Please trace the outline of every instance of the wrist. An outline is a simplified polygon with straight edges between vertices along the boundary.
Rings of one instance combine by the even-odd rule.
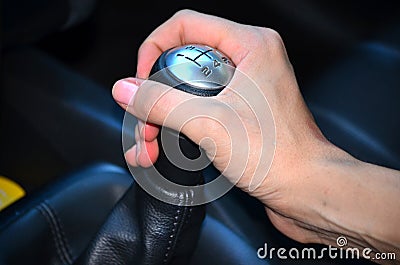
[[[399,177],[395,171],[360,161],[337,147],[331,146],[323,153],[328,154],[313,161],[313,166],[309,167],[306,174],[311,176],[303,188],[309,192],[308,201],[310,216],[306,221],[314,228],[318,235],[318,240],[313,242],[328,244],[336,246],[336,239],[340,236],[345,236],[348,242],[347,247],[371,248],[373,252],[395,251],[400,246],[398,224],[400,213],[397,203],[399,192]]]
[[[361,209],[356,196],[357,191],[353,188],[358,186],[360,180],[356,177],[351,177],[353,170],[358,167],[361,162],[351,156],[342,150],[334,146],[326,146],[322,151],[320,156],[314,156],[311,163],[303,170],[304,182],[302,183],[303,195],[307,200],[307,212],[303,213],[305,218],[304,222],[310,225],[309,229],[315,231],[318,239],[312,243],[322,243],[336,246],[336,239],[340,236],[344,236],[348,238],[349,244],[359,245],[357,239],[361,238],[360,235],[365,233],[362,226],[359,226],[359,214]]]
[[[321,141],[315,144],[304,159],[300,161],[297,174],[300,181],[297,185],[293,186],[291,193],[296,194],[297,200],[293,200],[292,210],[296,208],[294,218],[300,226],[305,229],[309,237],[302,241],[309,243],[321,243],[334,246],[336,245],[336,239],[340,236],[345,236],[351,238],[359,238],[359,234],[364,232],[357,227],[358,223],[353,214],[360,210],[354,203],[354,192],[353,187],[358,185],[357,180],[349,180],[348,177],[352,171],[360,162],[339,148],[328,142]],[[302,201],[299,208],[298,200]]]

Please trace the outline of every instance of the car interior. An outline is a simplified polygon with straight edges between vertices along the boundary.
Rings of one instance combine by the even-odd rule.
[[[1,10],[1,38],[0,177],[0,264],[233,264],[375,264],[365,259],[307,259],[303,260],[259,259],[256,251],[266,243],[271,247],[302,248],[311,245],[298,243],[279,232],[269,221],[262,204],[236,187],[220,198],[205,205],[181,207],[164,203],[149,195],[136,183],[127,166],[122,148],[124,110],[115,103],[111,95],[111,88],[118,79],[135,75],[138,48],[145,38],[157,27],[179,10],[186,8],[226,18],[241,23],[273,28],[282,36],[302,93],[318,125],[329,140],[360,160],[400,170],[400,5],[395,1],[324,1],[308,0],[286,1],[271,0],[229,1],[204,1],[52,0],[3,0]],[[219,173],[210,166],[203,173],[206,180]],[[142,175],[146,171],[139,168],[135,174]],[[324,246],[311,244],[317,249]]]

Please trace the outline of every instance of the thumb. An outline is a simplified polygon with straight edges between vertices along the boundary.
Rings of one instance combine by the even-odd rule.
[[[178,90],[158,82],[136,78],[126,78],[116,82],[113,88],[112,94],[116,102],[137,118],[144,121],[163,126],[168,127],[177,131],[181,131],[197,143],[204,137],[204,130],[198,130],[198,128],[204,128],[205,114],[210,112],[209,105],[214,104],[210,98],[200,97]]]

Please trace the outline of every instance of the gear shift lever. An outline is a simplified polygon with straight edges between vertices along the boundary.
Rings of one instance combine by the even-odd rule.
[[[107,263],[118,264],[157,265],[183,265],[190,264],[191,256],[195,250],[205,213],[205,204],[195,204],[192,199],[202,195],[202,190],[198,193],[193,192],[194,186],[204,182],[201,169],[188,170],[175,165],[167,158],[165,147],[179,139],[179,147],[173,145],[167,152],[176,153],[180,151],[189,159],[196,159],[201,153],[198,146],[182,134],[166,128],[162,128],[166,133],[160,133],[158,138],[160,151],[158,159],[154,165],[155,169],[165,178],[172,182],[190,187],[185,191],[180,193],[164,187],[154,180],[154,168],[136,168],[134,175],[136,181],[115,206],[94,239],[78,260],[77,264],[85,265],[89,264],[94,265]],[[154,65],[150,79],[161,82],[180,90],[200,96],[215,96],[228,84],[234,73],[233,65],[228,58],[215,49],[202,45],[189,45],[168,50],[161,55]],[[142,185],[146,181],[156,190],[161,191],[173,198],[175,203],[171,203],[151,195]]]
[[[215,49],[205,45],[198,45],[192,44],[171,49],[164,52],[155,63],[152,69],[150,79],[163,83],[185,92],[204,97],[215,96],[229,83],[234,73],[234,69],[233,64],[227,56]],[[179,145],[182,153],[189,159],[196,159],[200,157],[201,153],[198,146],[185,136],[169,129],[163,128],[164,132],[159,134],[158,141],[160,149],[158,161],[154,165],[158,172],[170,181],[183,185],[192,186],[203,183],[203,178],[201,175],[201,170],[187,170],[175,165],[168,160],[164,148],[176,141],[179,136]],[[168,153],[177,153],[179,150],[168,149]]]
[[[197,160],[199,156],[205,156],[199,147],[184,135],[163,126],[158,137],[159,149],[159,156],[153,167],[137,169],[134,174],[136,181],[139,185],[134,185],[133,190],[135,194],[134,201],[140,220],[138,229],[146,246],[156,246],[151,248],[146,247],[143,255],[143,259],[139,264],[146,265],[153,264],[171,264],[178,265],[189,264],[190,258],[196,246],[203,220],[205,216],[205,204],[194,204],[194,199],[204,196],[202,190],[197,193],[192,190],[196,187],[192,187],[204,183],[202,169],[188,169],[171,162],[169,158],[177,153],[182,154],[190,161]],[[200,96],[215,96],[228,84],[234,73],[233,65],[227,57],[220,52],[210,47],[203,45],[187,45],[165,51],[154,64],[149,79],[163,83],[177,89]],[[168,180],[173,183],[185,186],[185,192],[175,191],[162,185],[156,180],[161,173],[162,181]],[[151,190],[166,195],[162,200],[144,187],[149,184]],[[207,164],[210,161],[205,157]],[[179,157],[176,162],[181,162]],[[179,147],[175,144],[179,142]]]

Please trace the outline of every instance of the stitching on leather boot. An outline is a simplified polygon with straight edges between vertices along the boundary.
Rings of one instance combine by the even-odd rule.
[[[172,229],[170,234],[169,237],[168,245],[166,249],[166,253],[164,254],[164,258],[163,263],[166,264],[171,256],[172,255],[170,255],[173,249],[176,244],[177,235],[178,229],[178,225],[180,222],[180,216],[181,210],[179,207],[176,211],[176,215],[174,217],[174,221]],[[186,208],[184,207],[183,207],[181,208]]]

